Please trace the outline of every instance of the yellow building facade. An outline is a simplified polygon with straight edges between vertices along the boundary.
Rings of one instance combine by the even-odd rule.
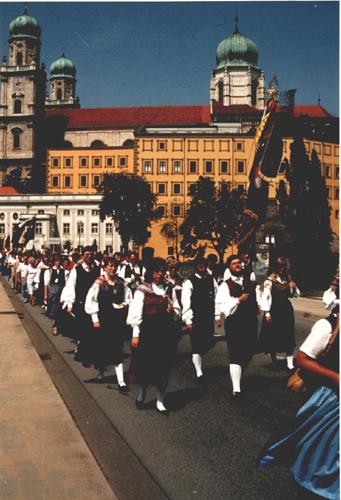
[[[254,137],[243,134],[227,134],[216,132],[211,127],[204,129],[188,129],[182,132],[173,130],[168,132],[151,130],[136,135],[133,147],[93,149],[88,148],[60,149],[49,150],[47,157],[47,193],[94,194],[102,181],[104,173],[113,173],[124,172],[135,173],[144,177],[157,197],[158,212],[161,217],[152,224],[151,237],[147,244],[155,248],[156,254],[163,257],[174,254],[180,247],[180,236],[177,231],[182,221],[190,202],[189,187],[198,180],[199,176],[211,177],[217,182],[229,182],[233,187],[247,190],[249,172],[252,164],[254,152]],[[321,162],[322,173],[326,180],[331,211],[331,225],[334,233],[339,234],[339,146],[329,142],[304,140],[304,144],[308,157],[315,150]],[[269,197],[273,199],[280,180],[284,178],[284,172],[280,171],[277,178],[270,184]],[[172,237],[167,240],[162,234],[161,230],[165,223],[170,223],[174,229]],[[283,159],[290,159],[290,146],[292,138],[284,138]]]

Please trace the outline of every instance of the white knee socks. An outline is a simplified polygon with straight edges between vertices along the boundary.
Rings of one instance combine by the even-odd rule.
[[[147,387],[143,385],[141,385],[138,392],[136,400],[141,403],[143,403],[145,399]]]
[[[119,386],[123,386],[126,385],[124,379],[123,367],[123,363],[118,364],[120,365],[115,365],[115,370],[117,378],[118,384]]]
[[[167,411],[166,407],[164,405],[164,397],[165,393],[164,391],[157,388],[157,399],[156,406],[159,411]]]
[[[200,354],[192,354],[192,361],[196,371],[196,375],[198,378],[202,376],[203,375],[202,368],[202,359]]]
[[[240,392],[241,392],[240,385],[241,378],[242,372],[242,368],[240,365],[234,364],[230,364],[230,368],[229,369],[232,382],[233,393]]]
[[[286,356],[287,364],[287,368],[290,370],[294,369],[294,365],[293,362],[294,356],[292,355],[288,355]]]

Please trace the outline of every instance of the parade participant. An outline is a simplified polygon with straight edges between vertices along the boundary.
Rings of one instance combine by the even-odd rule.
[[[154,385],[157,390],[156,410],[163,415],[170,414],[164,404],[165,393],[170,372],[175,360],[177,338],[175,330],[175,320],[180,314],[180,308],[174,290],[170,287],[164,284],[165,270],[165,261],[157,257],[151,261],[150,266],[146,271],[144,283],[139,286],[130,305],[127,322],[133,329],[133,336],[131,342],[132,347],[136,348],[135,365],[137,380],[140,386],[136,401],[136,407],[140,410],[143,406],[148,385]]]
[[[120,265],[121,261],[121,252],[116,251],[113,255],[113,258],[115,262],[116,269],[118,269]]]
[[[111,365],[114,365],[117,378],[119,392],[128,392],[129,389],[124,380],[123,359],[123,346],[126,327],[127,309],[132,299],[132,293],[128,286],[124,284],[124,280],[116,275],[116,264],[113,258],[109,258],[104,269],[104,274],[97,278],[87,294],[85,305],[85,310],[87,314],[91,315],[94,331],[94,339],[92,361],[96,369],[99,369],[98,380],[103,380],[105,370]]]
[[[27,289],[28,297],[30,303],[33,307],[35,305],[34,288],[34,280],[37,273],[37,270],[36,259],[32,256],[28,258],[28,264],[26,268],[26,273],[25,277]]]
[[[42,309],[46,311],[47,304],[44,300],[45,293],[44,290],[44,277],[45,273],[50,267],[50,258],[48,254],[44,254],[40,262],[37,267],[37,273],[34,279],[35,286],[38,288],[36,293],[37,297],[37,303],[42,305]]]
[[[11,251],[8,257],[7,264],[7,265],[9,269],[9,280],[11,284],[11,288],[14,289],[15,287],[15,265],[18,259],[18,258],[15,252],[13,251]]]
[[[129,251],[127,256],[120,265],[117,270],[117,275],[123,279],[129,286],[134,293],[136,289],[142,280],[142,276],[143,272],[142,266],[138,262],[137,253],[133,251]]]
[[[44,300],[47,304],[46,314],[53,320],[52,329],[52,335],[56,336],[60,333],[62,320],[62,306],[60,300],[61,294],[65,284],[65,271],[61,265],[61,259],[59,255],[55,255],[52,259],[52,268],[44,273],[44,287],[45,293]]]
[[[16,271],[17,287],[18,289],[21,294],[22,299],[24,302],[28,302],[26,278],[27,276],[28,256],[29,255],[25,254],[23,256],[22,254],[19,260],[19,264]]]
[[[314,324],[310,333],[302,345],[296,359],[296,364],[305,371],[305,376],[313,377],[318,387],[300,409],[296,415],[290,433],[278,440],[267,443],[258,460],[258,468],[263,469],[275,465],[284,465],[290,468],[295,480],[305,489],[318,496],[329,499],[339,499],[339,349],[339,318],[338,306],[328,318],[319,320]]]
[[[255,284],[250,279],[249,274],[244,275],[241,260],[238,255],[231,255],[227,260],[228,268],[230,272],[230,278],[219,286],[216,301],[216,309],[215,313],[217,326],[221,327],[221,314],[225,315],[225,332],[227,339],[230,363],[229,371],[232,383],[233,394],[234,398],[239,398],[241,394],[241,381],[242,373],[245,369],[255,351],[255,347],[257,338],[258,322],[257,320],[258,310],[255,291]]]
[[[326,309],[330,310],[337,305],[339,305],[339,274],[337,273],[333,278],[330,284],[330,285],[329,289],[324,292],[322,300],[326,308]]]
[[[187,331],[190,333],[192,356],[192,360],[196,374],[196,380],[199,384],[203,382],[202,357],[213,345],[215,295],[217,291],[217,284],[214,278],[207,273],[207,263],[205,258],[201,257],[195,261],[195,271],[194,275],[183,283],[181,299],[182,305],[182,319],[186,326]]]
[[[82,259],[71,271],[68,279],[61,295],[61,301],[68,314],[76,319],[74,335],[78,342],[75,354],[75,360],[80,361],[86,366],[90,364],[91,356],[92,324],[90,316],[87,315],[84,308],[86,296],[88,291],[99,274],[100,270],[94,263],[93,253],[90,246],[83,248]]]
[[[248,252],[241,252],[239,256],[241,260],[243,272],[243,275],[248,277],[251,281],[256,281],[256,276],[252,268],[252,262],[250,256]],[[230,271],[228,266],[227,266],[224,272],[223,281],[227,281],[230,277],[231,276]]]
[[[277,257],[273,271],[264,282],[259,306],[264,313],[258,346],[258,351],[270,354],[274,368],[277,363],[277,353],[286,351],[287,370],[294,370],[293,359],[293,352],[296,344],[295,339],[295,320],[293,307],[289,299],[291,297],[298,297],[300,293],[295,282],[292,279],[288,271],[286,257]]]

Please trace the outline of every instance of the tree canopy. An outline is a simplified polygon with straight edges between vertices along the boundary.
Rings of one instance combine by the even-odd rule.
[[[146,243],[150,236],[149,228],[152,220],[155,216],[155,211],[156,197],[151,191],[150,185],[141,177],[135,174],[119,173],[121,174],[105,174],[103,182],[99,189],[103,196],[100,205],[100,214],[101,220],[108,216],[114,220],[115,227],[121,238],[124,251],[128,250],[129,241],[133,241],[138,245],[142,245]]]
[[[198,183],[191,185],[189,193],[192,198],[184,220],[180,228],[180,232],[183,236],[181,243],[182,254],[193,259],[199,254],[204,252],[207,247],[216,251],[219,257],[220,263],[223,263],[225,254],[228,247],[236,241],[242,220],[246,196],[245,192],[238,189],[231,189],[229,183],[220,183],[218,187],[210,177],[199,177]]]

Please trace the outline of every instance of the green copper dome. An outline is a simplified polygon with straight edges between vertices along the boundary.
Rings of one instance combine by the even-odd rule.
[[[28,37],[36,39],[39,39],[41,34],[41,29],[37,21],[31,16],[27,14],[26,8],[24,13],[16,18],[10,23],[9,30],[9,34],[11,39],[16,38]]]
[[[250,66],[258,68],[258,50],[256,44],[251,40],[240,33],[236,22],[236,28],[233,34],[224,39],[217,47],[216,56],[217,68],[230,67],[236,67]]]
[[[53,77],[65,77],[74,78],[76,73],[76,70],[74,65],[71,60],[67,59],[63,53],[61,58],[52,63],[50,67],[50,76]]]

